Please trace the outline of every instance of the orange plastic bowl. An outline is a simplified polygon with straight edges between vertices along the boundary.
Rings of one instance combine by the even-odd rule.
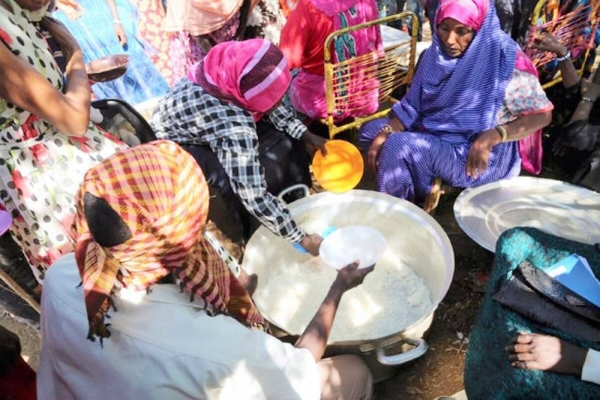
[[[340,193],[348,191],[354,188],[361,180],[364,170],[364,164],[362,156],[360,152],[355,146],[348,142],[341,140],[331,140],[326,143],[327,157],[320,151],[316,152],[312,162],[313,173],[318,183],[326,190],[336,193]]]

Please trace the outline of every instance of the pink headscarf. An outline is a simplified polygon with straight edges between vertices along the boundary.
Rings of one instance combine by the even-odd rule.
[[[439,4],[435,20],[435,26],[439,25],[445,18],[451,18],[473,29],[478,33],[486,18],[490,4],[490,0],[441,0]],[[516,55],[516,63],[515,67],[519,70],[529,73],[537,77],[538,71],[525,53],[519,50]]]
[[[439,4],[435,24],[437,27],[445,18],[451,18],[473,29],[478,32],[486,18],[489,5],[489,0],[441,0]]]
[[[201,86],[212,95],[221,100],[233,103],[253,114],[255,120],[261,119],[263,113],[270,110],[279,102],[289,87],[291,80],[291,76],[286,59],[281,51],[269,41],[262,39],[251,39],[246,41],[239,42],[235,41],[221,43],[212,48],[204,59],[192,67],[188,73],[188,78],[193,82]]]
[[[442,22],[446,18],[451,18],[473,29],[478,33],[486,18],[490,5],[490,0],[441,0],[438,9],[435,20],[436,26]],[[542,141],[541,130],[540,130],[524,138],[519,141],[519,149],[522,161],[522,167],[527,171],[536,174],[541,173],[542,157]],[[528,56],[515,44],[517,48],[515,55],[515,69],[529,73],[537,77],[539,73]]]

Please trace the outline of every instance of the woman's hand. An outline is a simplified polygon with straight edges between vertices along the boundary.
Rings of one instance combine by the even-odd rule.
[[[319,149],[325,157],[327,154],[327,150],[326,152],[325,144],[328,140],[311,132],[307,130],[301,138],[311,156]]]
[[[486,170],[492,147],[501,142],[501,137],[496,129],[491,129],[480,134],[472,144],[469,150],[466,168],[466,172],[469,177],[475,179]]]
[[[115,35],[116,35],[120,45],[123,47],[127,45],[127,36],[123,27],[121,23],[119,22],[115,22],[114,25],[114,29]]]
[[[543,32],[541,33],[536,33],[533,42],[530,46],[532,48],[543,51],[551,52],[555,54],[559,57],[562,57],[566,55],[569,50],[557,40],[551,33],[547,32]]]
[[[388,129],[382,129],[377,135],[373,141],[369,149],[368,154],[368,159],[367,161],[370,168],[376,173],[377,170],[378,159],[383,145],[387,140],[389,136],[392,132]]]
[[[504,350],[509,353],[509,360],[512,367],[524,369],[549,371],[580,376],[587,352],[587,350],[571,344],[553,336],[534,334],[520,333],[517,337],[513,339],[513,343]]]
[[[370,168],[376,173],[377,168],[378,160],[381,149],[383,145],[388,138],[392,133],[405,131],[405,127],[397,117],[393,116],[389,119],[388,123],[382,128],[373,141],[369,149],[367,162]]]
[[[300,245],[309,253],[314,256],[319,256],[319,249],[323,239],[320,235],[316,234],[308,234],[300,241]]]

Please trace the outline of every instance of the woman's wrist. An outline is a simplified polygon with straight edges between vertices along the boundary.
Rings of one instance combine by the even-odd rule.
[[[502,143],[507,141],[508,139],[508,132],[505,126],[501,125],[499,125],[494,128],[500,137],[500,139],[499,143]]]
[[[571,57],[570,51],[567,50],[566,52],[561,55],[557,52],[556,55],[557,55],[556,60],[558,63],[566,61],[570,59]]]
[[[557,57],[565,57],[569,52],[568,48],[565,46],[559,46],[554,52]]]

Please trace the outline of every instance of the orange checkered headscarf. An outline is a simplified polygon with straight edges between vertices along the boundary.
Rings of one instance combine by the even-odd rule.
[[[245,325],[262,325],[264,321],[245,290],[203,235],[206,225],[209,201],[208,188],[201,170],[195,160],[178,145],[169,141],[157,141],[125,150],[110,157],[87,172],[77,197],[77,214],[75,222],[77,231],[76,257],[84,289],[86,307],[90,324],[89,340],[94,340],[94,336],[109,337],[110,333],[103,322],[111,302],[110,296],[116,284],[136,290],[144,290],[172,272],[179,280],[182,288],[191,293],[191,297],[198,296],[219,312],[229,314]],[[89,194],[104,201],[115,211],[132,234],[122,243],[109,247],[103,247],[98,242],[105,243],[87,223],[85,199]]]

